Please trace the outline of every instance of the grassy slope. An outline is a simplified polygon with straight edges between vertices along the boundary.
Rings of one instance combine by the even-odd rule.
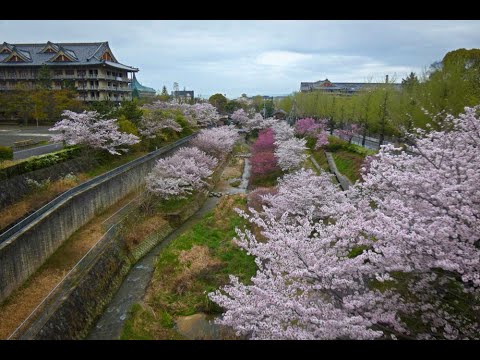
[[[173,328],[175,316],[190,315],[200,311],[212,314],[221,313],[220,309],[208,299],[207,294],[212,291],[227,283],[229,274],[237,275],[242,281],[246,282],[255,274],[256,268],[253,257],[249,256],[231,241],[235,236],[235,227],[244,225],[246,222],[232,209],[236,207],[245,208],[247,199],[241,195],[223,197],[217,207],[189,230],[173,241],[163,250],[158,259],[156,267],[144,304],[137,304],[131,309],[120,339],[177,339],[182,337]]]
[[[358,154],[342,150],[332,154],[333,157],[338,170],[344,175],[346,176],[353,182],[361,178],[360,172],[364,159],[364,157]]]

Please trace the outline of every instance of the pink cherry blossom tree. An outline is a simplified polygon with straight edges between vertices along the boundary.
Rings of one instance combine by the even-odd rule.
[[[198,126],[203,127],[207,126],[211,124],[215,124],[219,120],[220,116],[217,111],[216,107],[206,101],[205,103],[196,103],[190,107],[190,113],[192,114],[198,125]]]
[[[337,130],[337,135],[342,139],[347,141],[351,143],[353,136],[360,133],[361,130],[359,125],[357,124],[349,124],[343,129],[341,129]]]
[[[282,170],[286,171],[299,168],[304,161],[306,160],[307,156],[305,152],[307,149],[306,144],[306,140],[304,139],[291,138],[291,139],[283,141],[276,141],[275,144],[276,145],[275,156],[278,160],[278,164]]]
[[[234,126],[222,126],[214,128],[208,129],[203,129],[191,142],[192,145],[197,147],[201,150],[218,158],[223,158],[232,150],[234,145],[239,138],[238,131]]]
[[[249,221],[262,229],[262,235],[267,241],[258,241],[248,229],[238,229],[236,242],[250,254],[255,255],[258,271],[248,286],[231,276],[231,284],[209,296],[226,310],[220,323],[232,326],[239,332],[255,339],[370,339],[381,338],[454,339],[479,339],[480,283],[480,253],[479,249],[480,209],[478,186],[480,179],[480,132],[479,107],[465,108],[465,113],[456,118],[449,116],[433,132],[417,131],[408,153],[391,145],[383,146],[378,155],[371,160],[369,172],[365,174],[363,183],[357,183],[344,193],[336,193],[329,181],[312,180],[313,173],[298,172],[280,182],[277,195],[266,196],[263,211],[239,212]]]
[[[328,136],[328,132],[324,130],[321,130],[316,136],[316,140],[315,149],[319,149],[324,147],[329,144]]]
[[[213,172],[212,166],[216,161],[199,150],[192,150],[193,148],[180,150],[172,156],[158,160],[151,172],[145,177],[147,190],[161,198],[168,199],[174,197],[183,198],[197,190],[205,189],[208,185],[204,179],[210,176]]]
[[[311,118],[304,118],[298,120],[295,125],[295,130],[296,134],[303,136],[312,135],[314,135],[320,130],[321,126],[315,119]]]
[[[119,131],[116,119],[102,119],[97,111],[85,111],[81,113],[65,110],[62,114],[63,119],[55,124],[49,131],[60,132],[51,136],[54,142],[64,142],[69,145],[84,145],[91,148],[106,150],[110,153],[116,155],[120,155],[120,152],[127,152],[128,148],[122,146],[134,145],[141,140],[133,134],[124,133]]]
[[[294,137],[294,135],[295,131],[293,127],[288,124],[287,122],[275,119],[274,123],[270,126],[273,131],[274,131],[276,140],[283,141],[288,140]]]
[[[233,121],[237,122],[241,126],[247,123],[249,119],[249,117],[247,113],[246,113],[244,109],[239,109],[232,113],[231,117]]]

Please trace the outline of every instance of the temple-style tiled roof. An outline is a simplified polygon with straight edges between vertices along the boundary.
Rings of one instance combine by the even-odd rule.
[[[124,70],[136,72],[139,69],[119,63],[114,56],[109,46],[108,42],[84,43],[51,43],[53,42],[30,44],[11,44],[4,42],[0,47],[0,67],[19,66],[40,66],[45,64],[54,66],[83,65],[92,65],[103,64]],[[19,57],[20,61],[6,62],[13,54]],[[63,54],[66,61],[55,62],[56,57]],[[111,56],[107,59],[101,59],[106,52]]]

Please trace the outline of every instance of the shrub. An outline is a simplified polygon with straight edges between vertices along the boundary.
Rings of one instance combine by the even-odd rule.
[[[307,136],[306,138],[305,136],[306,142],[306,146],[311,150],[313,150],[315,148],[317,140],[316,137],[312,136]]]
[[[122,114],[117,121],[119,131],[138,136],[139,135],[137,126],[123,115]]]
[[[13,149],[10,147],[0,146],[0,161],[5,160],[12,160],[13,158]]]
[[[358,145],[354,144],[350,144],[346,141],[333,136],[329,136],[328,139],[329,143],[325,147],[326,151],[335,152],[343,150],[355,153],[360,155],[364,157],[368,155],[373,155],[377,153],[376,151],[368,149]]]
[[[71,147],[73,148],[68,148],[52,153],[39,156],[35,156],[28,159],[24,161],[14,165],[0,170],[0,179],[4,179],[18,175],[48,167],[61,162],[71,159],[80,155],[82,149],[75,147]]]
[[[349,143],[345,141],[333,136],[329,136],[328,138],[329,144],[325,146],[326,151],[333,152],[335,152],[344,149],[348,144]]]

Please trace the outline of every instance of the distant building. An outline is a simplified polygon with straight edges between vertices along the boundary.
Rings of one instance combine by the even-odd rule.
[[[300,89],[301,92],[305,92],[320,91],[339,94],[350,95],[363,89],[367,87],[372,87],[381,85],[385,85],[385,83],[345,83],[341,82],[333,83],[326,79],[324,80],[320,80],[316,82],[301,82]],[[396,87],[400,88],[401,84],[390,84]],[[388,82],[388,74],[386,79]]]
[[[140,98],[147,97],[152,97],[156,96],[156,90],[152,88],[144,86],[137,81],[135,74],[133,74],[132,83],[131,82],[132,91],[136,90]]]
[[[287,116],[287,114],[284,110],[280,109],[274,111],[272,116],[277,119],[281,120],[285,120]]]
[[[181,100],[190,100],[194,99],[194,93],[193,89],[192,91],[182,90],[184,91],[172,91],[172,96]]]
[[[91,101],[110,100],[119,102],[132,99],[132,89],[129,85],[133,79],[127,75],[140,71],[138,69],[118,62],[109,46],[108,42],[88,43],[53,43],[49,41],[47,43],[25,44],[11,44],[4,42],[0,47],[0,91],[14,90],[19,85],[33,89],[38,81],[40,69],[45,65],[51,71],[52,89],[61,89],[66,80],[74,85],[78,92],[80,100]]]

